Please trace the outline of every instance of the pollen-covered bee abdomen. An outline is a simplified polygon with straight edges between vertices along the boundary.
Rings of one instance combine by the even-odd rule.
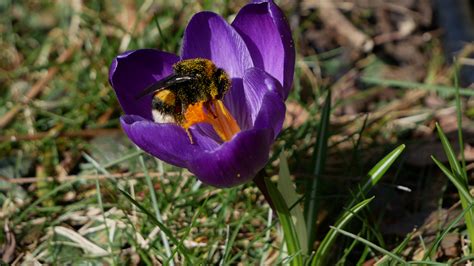
[[[163,113],[172,115],[175,111],[175,107],[177,99],[175,93],[170,90],[162,90],[154,94],[153,99],[153,108],[159,110]]]

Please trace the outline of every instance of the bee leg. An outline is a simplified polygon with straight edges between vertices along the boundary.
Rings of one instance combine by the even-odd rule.
[[[177,108],[176,111],[177,115],[176,116],[176,121],[182,126],[185,121],[185,117],[184,113],[186,109],[186,104],[183,102],[181,102],[180,107],[181,105],[181,109]],[[194,144],[193,138],[191,133],[188,127],[182,127],[185,129],[186,133],[188,136],[191,144]]]
[[[186,133],[187,134],[191,144],[194,144],[193,138],[189,128],[190,127],[186,125],[185,121],[184,116],[177,115],[175,118],[175,119],[180,126],[185,129]]]
[[[212,107],[212,101],[206,101],[204,104],[205,108],[211,113],[214,118],[217,118],[217,114],[213,108],[212,109],[213,105]]]
[[[194,144],[193,138],[191,133],[189,129],[190,128],[186,128],[185,130],[189,138],[191,144]]]

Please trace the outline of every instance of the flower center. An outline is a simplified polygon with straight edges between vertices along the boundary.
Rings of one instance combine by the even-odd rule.
[[[239,126],[234,118],[225,106],[221,100],[216,99],[205,102],[203,101],[198,102],[187,107],[186,111],[184,115],[186,120],[183,125],[187,132],[192,125],[198,123],[204,122],[211,125],[219,136],[224,142],[229,141],[236,134],[241,131]],[[191,143],[192,141],[191,137],[190,135]]]

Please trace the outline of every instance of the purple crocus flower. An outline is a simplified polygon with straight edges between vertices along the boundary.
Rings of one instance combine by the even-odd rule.
[[[292,83],[295,59],[295,53],[289,26],[281,10],[270,0],[265,1],[254,1],[242,8],[230,26],[220,15],[210,12],[201,12],[194,15],[185,30],[180,57],[170,53],[151,49],[128,51],[116,57],[110,67],[109,80],[126,115],[121,117],[121,124],[128,137],[143,150],[167,163],[186,168],[197,176],[202,182],[218,187],[230,187],[250,181],[267,163],[271,145],[281,130],[285,112],[284,102],[288,95]],[[151,84],[172,74],[174,64],[184,59],[202,58],[211,60],[218,68],[224,69],[231,81],[231,88],[224,97],[222,111],[237,123],[237,129],[232,131],[229,139],[224,139],[218,134],[214,125],[206,122],[193,124],[189,129],[192,141],[184,128],[176,123],[160,123],[153,120],[152,109],[152,96],[148,95],[137,100],[136,96]]]

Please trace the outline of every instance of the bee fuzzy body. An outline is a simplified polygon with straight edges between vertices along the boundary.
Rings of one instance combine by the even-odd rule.
[[[138,97],[138,98],[151,93],[153,97],[152,105],[154,110],[156,110],[164,116],[171,116],[177,123],[182,125],[185,121],[184,115],[188,106],[201,102],[208,104],[214,100],[221,100],[230,88],[230,79],[224,70],[216,67],[210,60],[198,58],[199,59],[190,59],[181,61],[173,65],[173,74],[147,87]]]

